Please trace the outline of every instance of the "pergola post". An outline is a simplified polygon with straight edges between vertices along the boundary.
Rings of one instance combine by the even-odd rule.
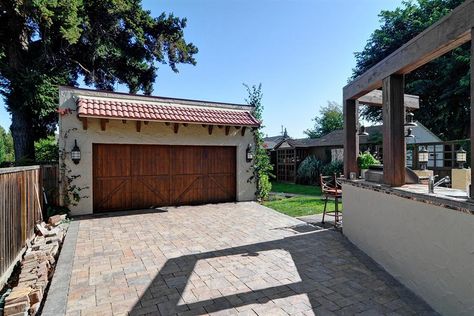
[[[405,152],[404,121],[405,110],[404,103],[404,75],[394,74],[385,78],[382,83],[383,87],[383,160],[383,179],[385,184],[392,186],[401,186],[405,184]]]
[[[474,27],[471,30],[471,47],[470,72],[471,79],[470,84],[470,135],[471,155],[471,175],[470,198],[473,199],[474,197],[474,185],[472,185],[472,179],[474,179],[474,154],[473,156],[474,142]]]
[[[350,177],[350,173],[353,172],[358,173],[357,159],[359,151],[359,141],[357,136],[358,114],[358,104],[356,100],[350,99],[345,99],[343,107],[344,125],[344,175],[348,180]]]

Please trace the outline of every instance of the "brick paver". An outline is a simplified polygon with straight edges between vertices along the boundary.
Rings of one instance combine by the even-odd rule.
[[[339,233],[327,230],[299,229],[302,222],[285,216],[252,202],[172,208],[164,212],[116,214],[109,216],[81,219],[77,239],[67,301],[67,315],[201,315],[205,314],[220,315],[394,315],[435,314],[428,306],[396,281],[350,243]]]

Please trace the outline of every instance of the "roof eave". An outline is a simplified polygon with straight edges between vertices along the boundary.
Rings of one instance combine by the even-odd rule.
[[[175,124],[173,123],[182,124],[206,125],[225,126],[229,126],[234,127],[232,126],[246,127],[257,128],[261,126],[261,123],[249,124],[238,124],[220,123],[205,121],[196,122],[190,121],[167,120],[151,119],[142,118],[124,117],[117,117],[105,116],[95,115],[83,114],[79,113],[77,117],[81,118],[102,119],[115,120],[138,121],[142,121],[162,123],[170,123]]]

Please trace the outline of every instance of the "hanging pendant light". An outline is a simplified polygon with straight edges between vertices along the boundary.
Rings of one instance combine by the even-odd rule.
[[[459,168],[462,169],[464,168],[464,164],[466,163],[467,159],[467,152],[463,149],[462,145],[458,151],[456,151],[456,161],[459,165]]]
[[[405,138],[415,138],[415,135],[412,134],[413,130],[412,128],[408,128],[407,131],[407,135],[406,133]]]
[[[361,125],[359,131],[358,136],[368,136],[369,134],[367,131],[366,133],[365,126]]]
[[[406,118],[404,126],[409,126],[413,127],[417,126],[417,125],[414,119],[414,114],[412,112],[408,112],[406,115]]]
[[[422,171],[426,169],[429,158],[429,153],[425,146],[420,149],[418,153],[418,162],[420,163]]]

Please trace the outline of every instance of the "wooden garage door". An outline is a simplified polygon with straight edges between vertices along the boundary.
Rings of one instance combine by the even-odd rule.
[[[234,201],[236,197],[236,147],[184,146],[133,145],[94,144],[93,151],[93,197],[94,211],[102,211],[136,209],[150,208],[169,205],[184,205]]]

